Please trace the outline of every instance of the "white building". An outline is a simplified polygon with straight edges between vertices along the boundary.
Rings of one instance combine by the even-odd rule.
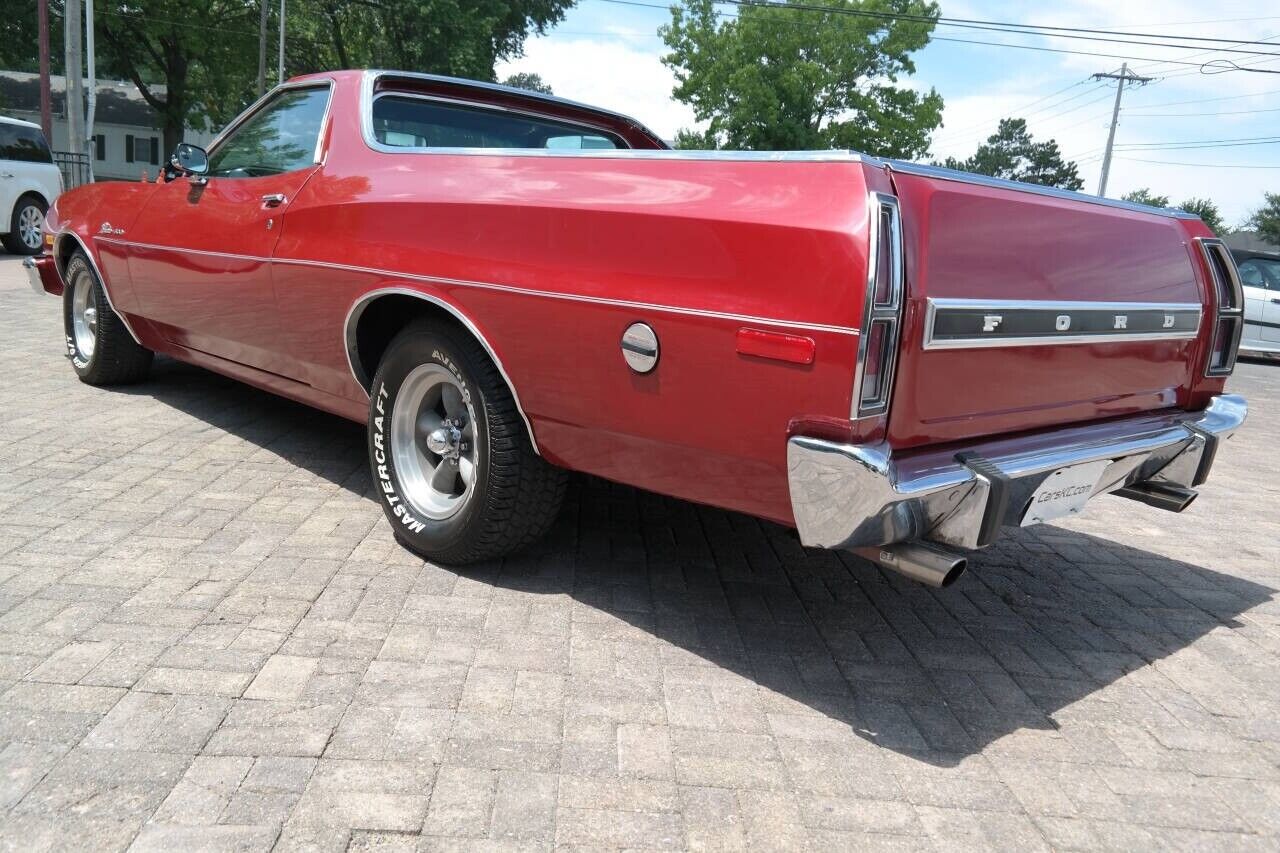
[[[93,144],[88,152],[92,158],[94,177],[98,180],[137,180],[145,173],[153,179],[169,152],[163,151],[163,133],[160,118],[131,82],[98,80]],[[40,123],[39,74],[0,70],[0,114]],[[52,74],[50,82],[53,118],[51,146],[55,152],[68,151],[65,87],[65,77]],[[204,147],[213,139],[213,133],[188,129],[184,135],[184,140]],[[164,86],[157,86],[157,93],[163,94]]]

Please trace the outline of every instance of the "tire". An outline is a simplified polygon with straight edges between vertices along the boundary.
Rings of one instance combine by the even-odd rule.
[[[368,451],[375,491],[399,542],[417,554],[443,564],[462,565],[506,556],[543,536],[555,520],[563,499],[568,473],[546,462],[534,452],[524,422],[503,378],[478,342],[458,327],[418,320],[397,335],[388,347],[372,382],[368,431]]]
[[[98,386],[136,383],[146,378],[153,359],[153,353],[136,342],[108,301],[101,282],[81,250],[77,250],[66,265],[64,279],[64,327],[68,356],[78,377],[87,384]]]
[[[47,206],[43,200],[35,195],[27,194],[19,198],[11,214],[8,233],[0,237],[0,241],[9,253],[22,255],[35,255],[41,251],[43,238],[42,227]]]

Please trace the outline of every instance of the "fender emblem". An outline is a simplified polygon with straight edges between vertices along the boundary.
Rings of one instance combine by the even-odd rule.
[[[99,234],[104,234],[121,235],[125,233],[124,228],[115,228],[108,222],[103,222],[99,229]]]

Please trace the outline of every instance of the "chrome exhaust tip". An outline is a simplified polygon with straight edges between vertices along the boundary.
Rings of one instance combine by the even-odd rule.
[[[1198,496],[1198,492],[1181,486],[1162,483],[1144,482],[1116,490],[1114,494],[1140,502],[1161,509],[1173,512],[1183,512]]]
[[[914,580],[936,588],[948,587],[961,577],[967,569],[967,558],[963,556],[923,542],[917,541],[867,548],[854,549],[854,553],[877,564]]]

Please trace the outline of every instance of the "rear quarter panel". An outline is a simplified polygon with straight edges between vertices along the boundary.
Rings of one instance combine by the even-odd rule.
[[[866,187],[860,163],[846,162],[747,162],[674,159],[377,153],[364,146],[354,127],[338,127],[328,163],[290,206],[277,254],[275,281],[291,349],[304,361],[307,382],[333,393],[364,396],[348,371],[342,330],[344,315],[362,294],[388,285],[414,288],[445,300],[467,316],[490,342],[510,376],[544,455],[558,464],[673,495],[791,521],[784,468],[788,425],[797,417],[847,418],[865,269]],[[747,326],[809,336],[817,342],[814,364],[798,365],[736,353],[737,331]],[[661,341],[660,365],[646,376],[628,370],[618,345],[625,327],[638,320],[652,325]]]

